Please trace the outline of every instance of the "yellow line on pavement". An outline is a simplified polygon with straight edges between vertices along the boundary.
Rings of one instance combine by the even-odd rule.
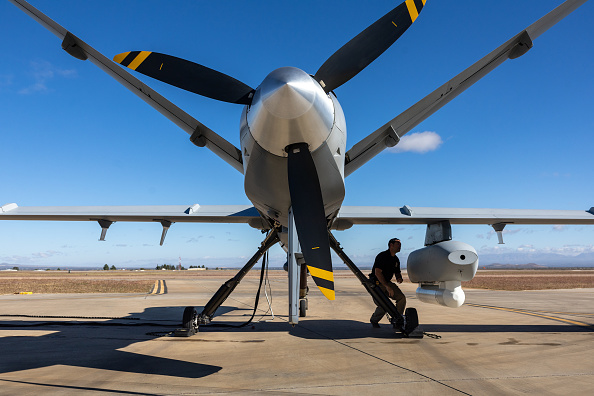
[[[594,326],[590,324],[582,322],[560,318],[552,316],[544,315],[538,313],[526,311],[526,310],[508,308],[485,305],[467,303],[469,304],[466,305],[482,308],[492,309],[524,314],[544,318],[576,325],[583,327],[594,328]]]
[[[166,288],[165,281],[163,280],[156,280],[154,285],[150,293],[149,294],[155,295],[159,295],[167,293],[166,292]]]

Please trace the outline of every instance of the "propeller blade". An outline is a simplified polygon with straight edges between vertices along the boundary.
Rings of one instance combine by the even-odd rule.
[[[179,88],[204,96],[221,101],[239,104],[250,104],[253,95],[254,89],[230,76],[187,60],[164,54],[146,51],[132,51],[116,55],[113,60],[117,63],[143,74]]]
[[[316,168],[307,143],[298,143],[290,146],[288,150],[288,177],[290,194],[297,232],[303,256],[314,281],[322,293],[330,300],[335,300],[333,271],[331,261],[327,222],[324,210],[322,195]]]
[[[388,49],[414,22],[425,4],[427,0],[407,0],[389,12],[367,28],[333,54],[320,68],[316,73],[314,77],[327,93],[342,85],[361,71]]]

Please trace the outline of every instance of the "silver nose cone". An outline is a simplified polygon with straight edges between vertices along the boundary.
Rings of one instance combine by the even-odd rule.
[[[252,104],[247,113],[247,122],[250,132],[259,145],[268,151],[279,156],[286,156],[285,147],[294,143],[307,142],[311,151],[319,147],[328,137],[334,122],[334,109],[332,101],[319,85],[310,75],[299,69],[291,67],[284,67],[271,72],[256,90]]]
[[[308,111],[313,105],[315,99],[316,83],[310,76],[300,70],[295,68],[285,67],[274,71],[268,75],[260,86],[260,94],[263,105],[270,114],[280,118],[289,120],[300,117]]]

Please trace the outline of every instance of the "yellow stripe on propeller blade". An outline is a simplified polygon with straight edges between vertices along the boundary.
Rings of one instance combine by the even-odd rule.
[[[308,265],[308,269],[314,281],[321,292],[330,300],[335,300],[334,281],[333,272]]]

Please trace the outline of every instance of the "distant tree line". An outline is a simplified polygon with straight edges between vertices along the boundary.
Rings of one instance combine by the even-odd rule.
[[[180,265],[176,266],[167,264],[162,264],[164,265],[158,265],[156,266],[156,270],[186,270],[186,268]]]
[[[157,270],[186,270],[186,268],[180,265],[174,266],[176,265],[164,264],[162,265],[158,265],[154,268]],[[103,266],[103,270],[107,271],[110,270],[117,270],[117,269],[114,264],[110,267],[107,263]],[[202,268],[207,269],[209,268],[204,266],[206,265],[197,266],[193,265],[188,268]],[[145,268],[141,268],[142,271]],[[14,268],[17,269],[17,267]]]

